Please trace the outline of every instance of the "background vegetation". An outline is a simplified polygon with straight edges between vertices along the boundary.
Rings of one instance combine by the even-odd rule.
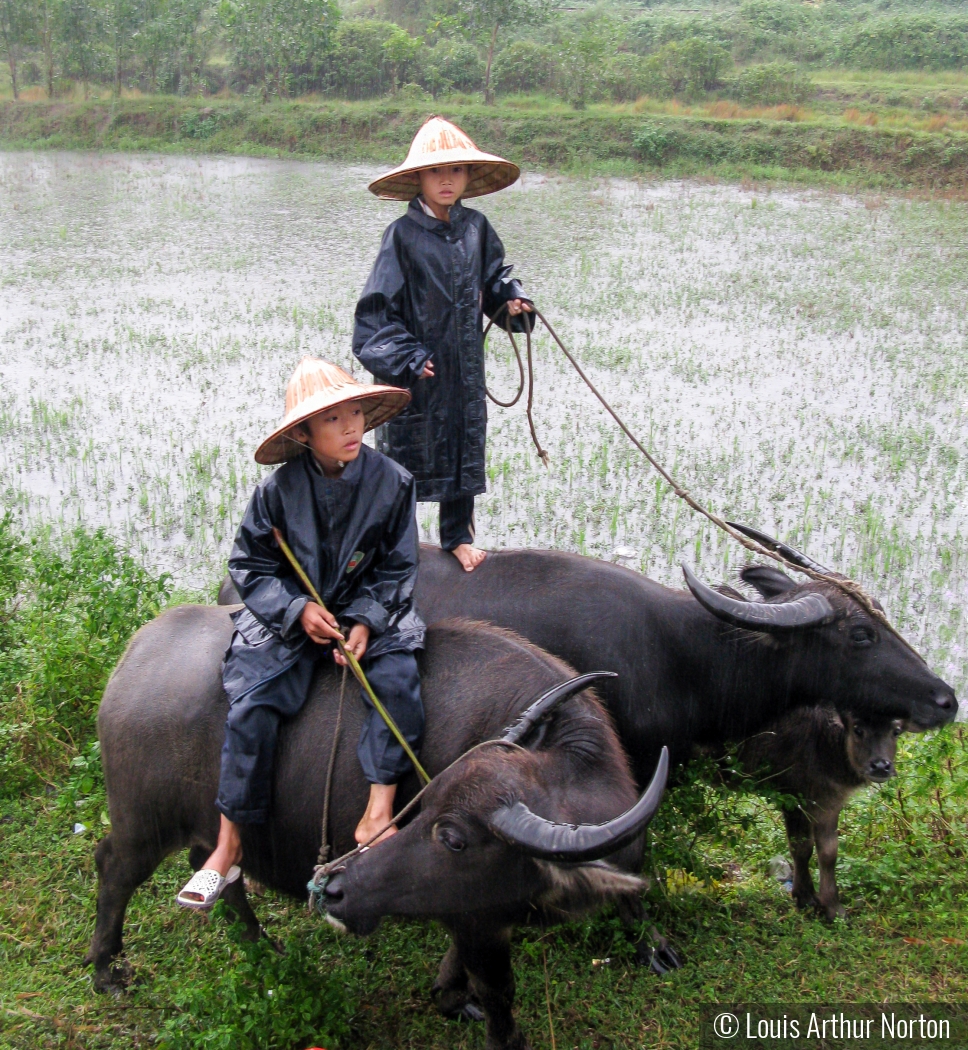
[[[0,98],[33,102],[31,106],[0,104],[0,141],[9,146],[168,149],[259,153],[284,151],[324,156],[395,160],[415,126],[435,110],[472,125],[477,134],[526,164],[562,170],[691,173],[801,179],[832,171],[865,184],[959,189],[968,184],[968,16],[962,5],[942,2],[745,0],[687,7],[684,0],[642,6],[620,1],[565,8],[556,0],[345,0],[95,0],[0,0]],[[570,114],[591,116],[589,124],[568,119]]]

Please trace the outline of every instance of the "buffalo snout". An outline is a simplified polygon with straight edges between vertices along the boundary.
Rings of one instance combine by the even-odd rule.
[[[896,770],[892,761],[885,758],[878,758],[871,760],[868,769],[868,776],[870,780],[877,782],[884,782],[896,775]]]
[[[324,905],[327,915],[343,928],[356,935],[367,936],[375,932],[381,920],[379,915],[355,914],[351,918],[345,906],[345,873],[338,872],[329,878],[324,889]]]

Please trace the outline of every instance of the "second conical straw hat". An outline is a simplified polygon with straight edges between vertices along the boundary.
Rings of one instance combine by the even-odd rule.
[[[415,136],[405,162],[369,184],[369,190],[380,198],[409,201],[420,192],[419,171],[438,166],[471,165],[470,179],[462,197],[466,198],[479,196],[495,192],[514,183],[521,173],[517,165],[500,157],[480,151],[471,139],[457,126],[440,117],[429,118]]]
[[[285,415],[281,423],[260,445],[255,454],[256,462],[267,465],[284,462],[304,452],[306,447],[287,434],[291,428],[313,416],[348,401],[360,401],[364,412],[366,431],[370,430],[388,421],[409,404],[411,396],[407,390],[385,385],[362,385],[338,366],[317,358],[303,357],[287,385]]]

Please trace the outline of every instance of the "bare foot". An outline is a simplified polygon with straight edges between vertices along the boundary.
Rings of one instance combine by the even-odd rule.
[[[354,836],[356,842],[361,845],[368,842],[375,835],[387,824],[387,819],[371,820],[365,816],[357,826]],[[375,845],[387,839],[398,832],[395,825],[390,825],[383,834],[369,845]]]
[[[470,544],[465,543],[457,546],[452,552],[466,571],[471,572],[486,558],[486,551],[474,547]]]
[[[366,843],[385,828],[386,830],[373,845],[383,841],[395,833],[397,829],[395,825],[387,827],[393,816],[393,803],[396,791],[396,785],[371,784],[367,808],[356,829],[354,837],[358,844]]]

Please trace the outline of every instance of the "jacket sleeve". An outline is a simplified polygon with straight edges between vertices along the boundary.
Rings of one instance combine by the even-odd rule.
[[[530,301],[519,281],[511,277],[513,266],[505,263],[504,247],[497,233],[485,216],[482,234],[483,266],[483,308],[488,317],[492,318],[501,305],[511,300],[519,298]],[[511,330],[517,332],[525,332],[523,314],[511,318]],[[507,321],[503,315],[497,323],[503,327]]]
[[[301,629],[299,621],[303,609],[309,600],[275,543],[272,531],[274,520],[271,495],[261,483],[255,490],[238,530],[229,561],[229,573],[245,605],[262,624],[285,640]]]
[[[419,551],[419,540],[415,514],[416,486],[413,478],[409,478],[401,487],[376,557],[357,587],[354,599],[341,615],[342,619],[366,624],[373,635],[383,634],[396,613],[404,609],[411,603],[416,582]]]
[[[380,381],[409,387],[418,378],[431,354],[407,329],[403,322],[404,276],[392,225],[384,234],[379,251],[356,309],[352,346],[354,354],[363,366]]]

